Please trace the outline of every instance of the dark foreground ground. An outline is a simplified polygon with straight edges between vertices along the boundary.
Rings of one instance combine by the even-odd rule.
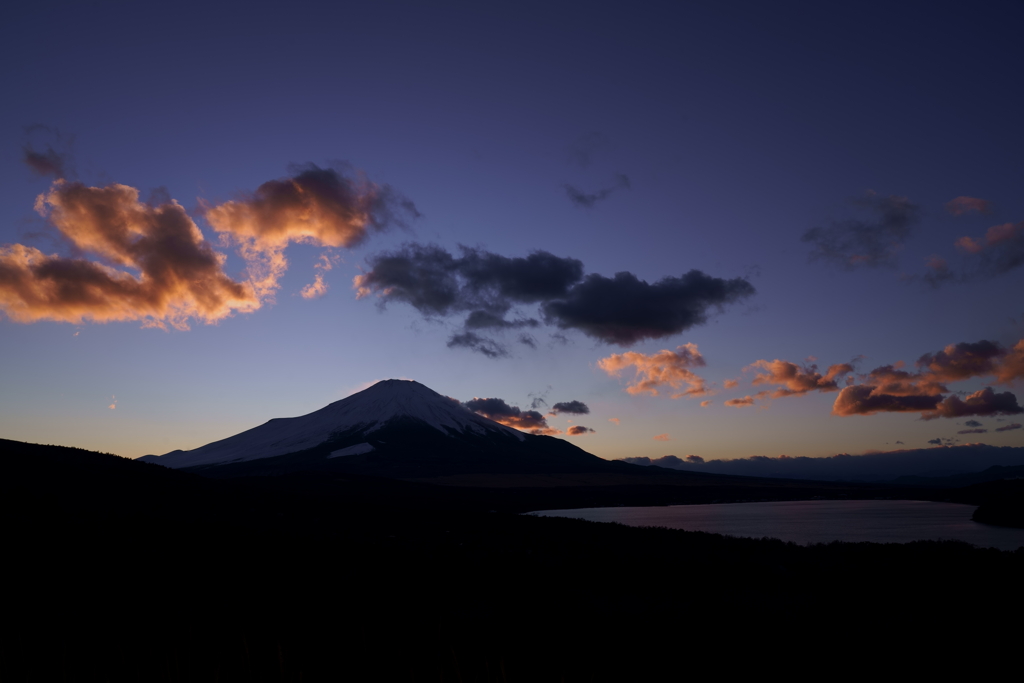
[[[292,478],[217,481],[85,451],[0,442],[4,585],[0,647],[0,680],[225,681],[393,680],[410,681],[629,681],[777,673],[827,675],[857,670],[911,674],[968,664],[974,676],[1015,657],[1020,634],[1024,552],[1007,553],[955,543],[797,545],[660,529],[642,529],[516,514],[516,494],[369,479],[315,480]],[[549,493],[526,493],[518,505],[530,504]]]

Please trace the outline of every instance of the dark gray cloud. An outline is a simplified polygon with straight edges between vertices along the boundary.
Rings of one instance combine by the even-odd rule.
[[[549,427],[544,416],[540,412],[533,410],[522,410],[516,406],[512,406],[502,399],[498,398],[474,398],[461,404],[473,412],[510,427],[529,431],[534,434],[542,434],[551,435],[561,433]]]
[[[540,322],[533,318],[525,319],[506,320],[500,315],[484,310],[477,310],[471,312],[467,317],[464,324],[467,329],[478,329],[495,328],[499,329],[534,328],[539,326]]]
[[[23,161],[32,171],[41,176],[50,176],[56,178],[67,178],[70,174],[71,155],[70,150],[72,140],[62,136],[58,130],[47,126],[37,124],[26,128],[25,132],[27,140],[23,147]]]
[[[537,348],[537,341],[533,336],[526,333],[522,333],[516,338],[519,343],[534,349]]]
[[[1024,264],[1024,222],[1003,224],[990,227],[983,237],[976,238],[965,236],[956,241],[955,245],[962,254],[962,259],[956,268],[950,266],[946,259],[933,255],[927,262],[928,271],[921,278],[931,286],[936,288],[945,284],[960,284],[988,280],[1019,268]]]
[[[862,267],[895,266],[898,254],[920,216],[920,208],[905,197],[894,196],[882,197],[872,193],[856,200],[854,204],[874,214],[874,220],[856,220],[834,221],[826,227],[813,227],[804,233],[801,240],[811,246],[810,257],[811,261],[822,260],[833,263],[847,269]]]
[[[1024,222],[1019,222],[1008,229],[1004,239],[991,243],[988,247],[980,256],[976,271],[980,277],[996,276],[1017,269],[1024,264]]]
[[[833,406],[833,414],[842,416],[867,415],[882,412],[917,412],[934,411],[941,400],[941,395],[910,394],[906,395],[876,393],[876,387],[869,384],[863,384],[846,387],[842,389]]]
[[[739,278],[728,280],[712,277],[695,269],[680,277],[666,277],[652,285],[627,272],[619,272],[612,278],[590,273],[580,284],[573,287],[564,299],[549,301],[541,306],[545,320],[563,329],[576,329],[591,337],[607,343],[625,346],[646,339],[658,339],[677,334],[691,327],[705,323],[712,308],[718,309],[753,295],[756,289],[746,280]]]
[[[570,339],[565,335],[559,332],[555,332],[550,335],[551,342],[564,346],[572,343]]]
[[[555,414],[563,414],[561,413],[578,415],[589,414],[590,410],[586,404],[577,400],[556,403],[551,407],[551,412]]]
[[[971,434],[980,434],[987,433],[989,429],[981,428],[971,429],[961,430],[957,432],[958,435]]]
[[[981,427],[984,425],[980,422],[975,420],[968,420],[964,423],[966,427],[975,428]]]
[[[473,332],[468,331],[466,332],[453,334],[448,340],[447,345],[450,348],[466,348],[482,354],[490,358],[500,358],[509,356],[508,349],[501,344],[491,339],[477,335]]]
[[[993,431],[1002,432],[1015,430],[1023,428],[1020,423],[1012,423],[1012,424],[997,428]]]
[[[592,193],[585,192],[569,184],[563,186],[570,201],[578,208],[592,208],[595,204],[608,198],[615,191],[621,189],[628,189],[632,186],[629,178],[624,174],[618,174],[615,178],[614,182],[611,186],[604,188]]]
[[[567,434],[571,436],[584,435],[590,433],[595,433],[596,430],[580,425],[576,425],[568,427]]]
[[[989,386],[969,395],[964,399],[951,394],[935,406],[934,412],[922,414],[922,419],[927,420],[935,419],[940,417],[953,418],[968,416],[984,416],[1024,414],[1024,408],[1018,405],[1016,396],[1010,392],[995,393]]]
[[[995,374],[997,370],[997,361],[1007,354],[1007,350],[996,342],[982,340],[975,343],[964,342],[948,346],[941,351],[922,355],[915,364],[928,372],[938,381],[956,381],[978,376]]]
[[[479,313],[477,320],[487,327],[501,326],[503,316],[513,305],[535,303],[567,295],[570,287],[583,278],[583,263],[577,259],[557,257],[545,251],[534,251],[526,257],[505,257],[491,252],[460,246],[461,256],[454,256],[439,246],[408,243],[397,250],[378,254],[368,258],[369,270],[356,278],[356,286],[360,296],[376,294],[382,303],[401,302],[410,304],[425,316],[441,316],[467,311],[490,313],[491,318]]]
[[[535,250],[526,257],[510,257],[462,246],[458,257],[438,246],[409,243],[396,250],[368,257],[368,269],[354,280],[359,298],[375,294],[382,306],[395,302],[407,303],[426,317],[439,317],[468,312],[462,333],[455,335],[448,345],[472,348],[492,357],[500,357],[499,344],[474,332],[485,329],[497,332],[510,329],[539,327],[540,323],[532,317],[507,317],[514,307],[539,303],[544,323],[566,330],[575,329],[602,342],[627,345],[643,339],[661,339],[706,322],[710,312],[755,294],[755,288],[745,279],[724,280],[693,270],[681,277],[666,277],[652,285],[625,271],[609,278],[594,274],[583,277],[583,264],[579,260]],[[519,342],[532,346],[535,340],[520,337]]]
[[[547,396],[550,392],[552,388],[549,384],[543,391],[529,393],[528,396],[531,400],[531,409],[536,410],[542,407],[546,407],[548,404],[546,400]]]

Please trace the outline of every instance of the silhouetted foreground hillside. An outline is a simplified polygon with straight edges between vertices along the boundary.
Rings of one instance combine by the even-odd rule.
[[[147,464],[82,451],[0,441],[5,476],[0,481],[5,566],[4,638],[0,640],[0,680],[307,681],[311,680],[516,681],[667,680],[708,672],[765,671],[785,660],[787,671],[814,670],[825,659],[848,670],[857,663],[906,652],[919,637],[927,644],[917,671],[948,641],[956,640],[959,653],[975,638],[997,652],[1011,632],[1002,629],[1001,615],[1018,613],[1024,600],[1014,588],[1024,569],[1024,554],[974,549],[962,543],[918,543],[901,546],[838,544],[806,548],[770,541],[489,512],[481,506],[490,492],[369,479],[318,480],[289,477],[213,481]]]

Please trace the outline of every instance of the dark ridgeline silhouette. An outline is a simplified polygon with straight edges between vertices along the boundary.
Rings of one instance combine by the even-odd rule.
[[[637,468],[600,459],[561,439],[525,433],[486,418],[416,382],[403,380],[387,380],[310,414],[294,418],[275,419],[243,433],[188,451],[176,451],[160,456],[144,456],[141,460],[216,477],[287,474],[300,472],[347,473],[406,478],[476,473],[504,474],[610,472],[631,471]]]
[[[1021,498],[1020,481],[983,482],[957,488],[758,479],[605,463],[562,441],[493,428],[442,396],[444,410],[423,421],[422,404],[386,420],[377,431],[353,427],[304,450],[187,471],[76,449],[0,440],[0,516],[5,554],[4,638],[0,638],[0,680],[80,680],[287,681],[310,680],[578,681],[667,680],[712,668],[758,674],[789,651],[791,667],[847,661],[850,652],[894,653],[911,633],[937,647],[955,637],[957,653],[979,640],[996,650],[1013,631],[1001,628],[1002,617],[1024,608],[1024,598],[1012,589],[1024,569],[1024,554],[982,550],[952,541],[894,545],[836,543],[811,547],[693,532],[631,527],[516,514],[535,509],[749,500],[900,497],[980,503],[998,515]],[[481,427],[437,431],[446,414]],[[448,483],[444,486],[380,475],[383,471]],[[369,443],[375,451],[327,457]],[[374,453],[388,464],[375,470],[365,465]],[[416,451],[429,464],[414,468]]]
[[[668,455],[656,458],[640,457],[625,457],[624,462],[640,465],[652,465],[684,471],[759,477],[773,477],[822,481],[875,482],[895,481],[909,484],[912,479],[975,474],[987,468],[1002,467],[1024,467],[1024,447],[999,447],[982,444],[966,444],[933,448],[909,449],[859,455],[839,454],[828,457],[778,457],[754,456],[729,460],[705,460],[693,456],[681,457]]]

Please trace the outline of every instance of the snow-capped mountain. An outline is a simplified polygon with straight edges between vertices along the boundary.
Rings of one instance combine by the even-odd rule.
[[[359,471],[400,476],[406,470],[420,475],[429,470],[459,471],[526,466],[530,463],[551,465],[582,462],[605,462],[561,440],[525,434],[469,411],[456,400],[444,396],[415,381],[386,380],[305,416],[273,419],[260,426],[189,451],[174,451],[161,456],[145,456],[140,459],[177,469],[222,470],[224,474],[265,474],[301,471]]]

